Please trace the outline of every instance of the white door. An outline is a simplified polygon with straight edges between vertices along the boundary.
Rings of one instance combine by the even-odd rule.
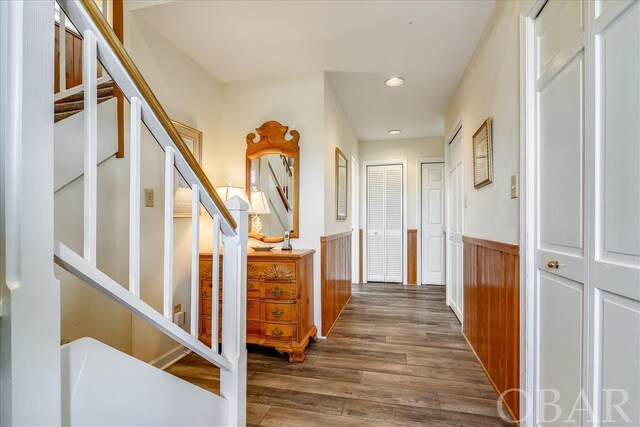
[[[640,3],[597,2],[592,23],[593,33],[589,39],[595,49],[593,72],[593,102],[595,109],[593,119],[586,122],[595,124],[592,137],[592,157],[595,170],[589,180],[589,229],[591,245],[589,249],[589,298],[593,303],[590,325],[593,336],[589,358],[589,379],[596,423],[602,425],[640,425],[640,142]],[[627,398],[627,403],[619,407],[624,414],[612,407]]]
[[[444,163],[422,163],[421,169],[421,284],[444,285],[444,271],[445,264],[444,249],[444,176]]]
[[[535,29],[538,73],[535,85],[538,105],[536,153],[539,164],[536,178],[538,215],[535,251],[535,292],[537,300],[535,312],[538,320],[537,349],[538,353],[536,389],[558,390],[557,406],[539,404],[537,413],[542,425],[581,425],[579,417],[573,422],[566,422],[556,419],[556,407],[565,415],[569,414],[576,399],[585,385],[583,376],[584,350],[583,346],[584,314],[586,296],[584,286],[585,268],[584,156],[585,84],[583,6],[580,1],[567,2],[553,1],[545,6],[535,23]]]
[[[381,282],[402,282],[403,260],[403,164],[396,165],[383,165],[367,166],[367,280]]]
[[[449,164],[448,169],[448,197],[447,246],[447,302],[462,323],[463,319],[463,244],[462,240],[463,232],[463,211],[464,207],[463,198],[463,163],[461,138],[463,137],[461,128],[449,144],[448,151]]]
[[[549,1],[535,21],[535,100],[536,158],[534,203],[536,207],[534,301],[534,388],[543,391],[535,396],[534,412],[538,425],[608,425],[639,425],[640,375],[640,205],[638,162],[640,155],[638,62],[640,46],[638,3],[608,2]],[[585,38],[585,20],[591,20],[594,33]],[[587,108],[589,99],[595,108]]]

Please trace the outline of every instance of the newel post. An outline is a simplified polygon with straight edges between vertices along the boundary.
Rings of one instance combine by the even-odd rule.
[[[18,2],[0,2],[0,298],[2,309],[0,324],[0,425],[58,425],[62,423],[60,336],[60,287],[54,275],[53,253],[54,239],[54,206],[53,185],[54,171],[53,78],[54,56],[54,2]]]
[[[227,201],[226,205],[237,224],[237,236],[223,236],[223,306],[222,329],[223,356],[228,358],[235,365],[231,372],[221,370],[221,395],[228,400],[227,426],[242,426],[246,424],[246,391],[247,369],[246,330],[246,275],[248,231],[248,204],[237,196]]]

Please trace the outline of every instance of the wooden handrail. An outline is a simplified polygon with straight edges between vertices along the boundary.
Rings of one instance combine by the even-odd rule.
[[[109,46],[113,51],[119,61],[153,112],[157,117],[161,125],[167,133],[178,150],[201,183],[204,191],[208,194],[222,215],[231,227],[237,229],[237,224],[231,214],[218,194],[201,167],[174,127],[169,117],[157,99],[147,83],[102,13],[93,0],[79,0],[78,2],[85,10],[95,24]]]

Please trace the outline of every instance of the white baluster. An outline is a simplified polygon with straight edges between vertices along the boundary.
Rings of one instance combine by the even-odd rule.
[[[220,216],[216,214],[213,218],[213,247],[212,270],[212,310],[211,317],[212,321],[211,330],[211,336],[212,348],[217,354],[219,343],[218,330],[219,326],[218,322],[219,314],[219,292],[220,270],[220,229],[221,221]]]
[[[112,26],[111,15],[111,6],[109,0],[103,0],[102,5],[102,13],[105,17],[105,18]]]
[[[66,90],[66,16],[62,10],[63,9],[59,9],[58,48],[59,46],[59,92],[62,92]]]
[[[192,246],[191,250],[192,254],[191,271],[191,314],[190,331],[191,335],[197,338],[198,334],[199,306],[199,224],[200,202],[200,193],[198,185],[192,185]]]
[[[135,295],[140,297],[140,209],[141,187],[140,182],[141,160],[141,103],[138,97],[131,98],[130,119],[130,205],[129,228],[129,291]]]
[[[88,30],[83,33],[83,72],[84,94],[84,138],[85,142],[84,149],[84,258],[92,264],[96,265],[97,205],[97,85],[96,81],[97,65],[97,54],[96,37],[92,31]]]
[[[220,387],[221,395],[227,399],[229,404],[227,425],[246,425],[246,367],[247,361],[246,338],[246,271],[248,228],[247,204],[237,196],[229,200],[226,204],[238,226],[236,236],[223,236],[224,252],[223,263],[222,350],[222,355],[230,360],[234,365],[233,371],[220,371]]]
[[[166,147],[165,152],[165,179],[164,188],[165,192],[164,221],[164,277],[163,308],[164,316],[168,319],[172,319],[173,275],[173,222],[174,188],[174,158],[175,152],[173,147]]]

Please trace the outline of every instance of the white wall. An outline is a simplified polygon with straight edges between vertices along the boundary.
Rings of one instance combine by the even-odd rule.
[[[350,169],[351,167],[351,156],[358,158],[358,139],[339,102],[329,81],[325,75],[324,84],[324,111],[325,133],[325,154],[324,183],[325,206],[324,235],[328,235],[346,232],[352,230],[352,218],[353,208],[351,204],[351,172],[349,170],[347,186],[347,218],[343,220],[336,220],[336,193],[335,170],[335,150],[337,146],[345,155]]]
[[[252,132],[266,121],[275,120],[300,132],[300,187],[299,238],[291,241],[294,248],[307,249],[316,249],[314,258],[315,312],[316,325],[320,325],[320,237],[324,232],[324,200],[325,182],[322,178],[325,172],[324,81],[324,73],[318,72],[277,78],[238,82],[225,84],[223,88],[224,100],[224,124],[221,139],[211,160],[216,165],[215,170],[207,171],[214,185],[222,185],[228,183],[244,187],[245,183],[245,169],[246,135]]]
[[[517,244],[519,240],[519,199],[510,199],[510,176],[519,172],[519,14],[520,2],[497,2],[495,8],[447,111],[445,121],[446,132],[450,131],[459,114],[463,114],[463,145],[465,186],[464,190],[467,200],[464,234],[474,237]],[[494,183],[480,189],[474,189],[472,167],[472,136],[488,116],[493,116],[493,139]]]
[[[416,229],[419,222],[416,203],[418,189],[416,184],[417,180],[416,162],[417,158],[434,157],[444,157],[444,137],[431,137],[427,138],[398,139],[379,141],[359,141],[359,154],[360,166],[364,171],[364,162],[372,160],[407,160],[407,209],[407,229]],[[360,199],[362,204],[366,203],[366,183],[361,178],[360,189]],[[360,224],[363,229],[366,221],[364,209],[360,209]]]

